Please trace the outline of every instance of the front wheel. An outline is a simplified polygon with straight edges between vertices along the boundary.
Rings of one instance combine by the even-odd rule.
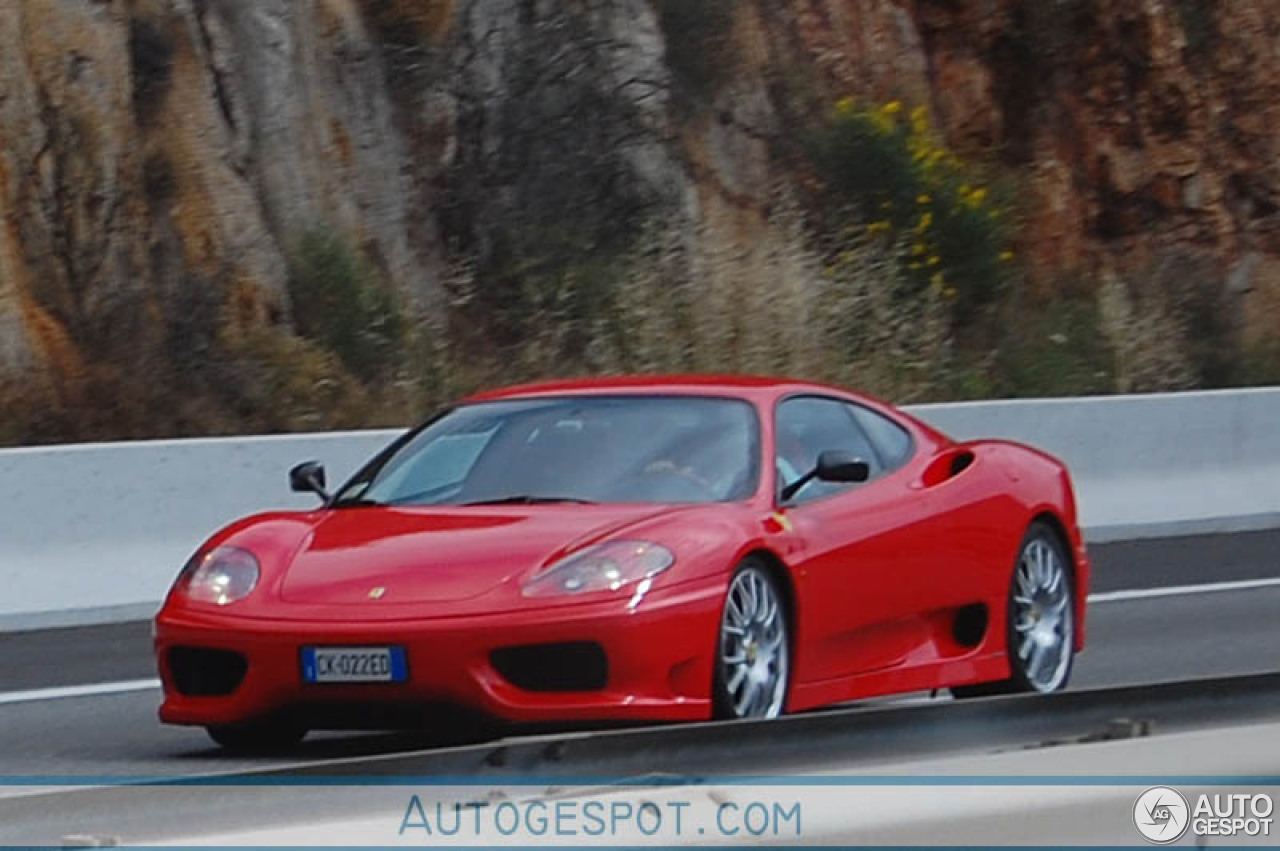
[[[783,714],[789,685],[790,635],[787,611],[777,580],[757,561],[749,559],[734,574],[725,599],[719,631],[713,690],[714,709],[718,718],[774,718]]]
[[[1048,693],[1063,690],[1069,681],[1075,652],[1075,592],[1072,572],[1066,551],[1054,531],[1040,522],[1032,526],[1024,538],[1015,567],[1008,596],[1006,643],[1011,672],[1010,678],[1003,682],[953,688],[953,693],[959,697],[1021,692]]]
[[[208,726],[206,730],[211,739],[227,751],[242,754],[275,754],[287,751],[300,744],[309,731],[300,725],[286,721],[273,719],[239,724]]]

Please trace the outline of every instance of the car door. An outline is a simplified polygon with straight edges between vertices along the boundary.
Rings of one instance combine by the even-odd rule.
[[[812,469],[820,452],[831,450],[850,452],[868,462],[871,474],[867,482],[855,485],[816,482],[800,490],[787,504],[781,505],[800,547],[792,557],[798,567],[797,593],[805,654],[797,663],[797,679],[807,682],[818,682],[901,665],[930,640],[930,626],[922,606],[936,535],[935,523],[921,503],[928,500],[912,484],[910,435],[894,449],[887,440],[880,450],[859,423],[855,405],[844,400],[819,396],[804,396],[785,399],[776,410],[775,441],[779,479],[784,485],[793,475]]]

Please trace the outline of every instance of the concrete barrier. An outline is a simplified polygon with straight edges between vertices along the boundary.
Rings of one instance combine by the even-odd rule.
[[[316,497],[290,493],[286,474],[293,463],[314,458],[324,459],[333,485],[341,482],[398,433],[394,432],[354,432],[308,435],[99,444],[0,451],[0,487],[6,492],[0,518],[0,581],[8,591],[0,596],[0,631],[111,622],[150,617],[182,564],[203,540],[232,519],[261,510],[313,507]]]
[[[0,486],[6,492],[0,517],[0,631],[115,621],[150,616],[184,560],[207,535],[233,518],[265,509],[314,506],[314,498],[288,492],[286,473],[294,463],[312,458],[324,460],[335,485],[398,434],[394,430],[307,435],[85,445],[0,451]],[[1092,541],[1280,527],[1280,387],[1254,390],[1082,399],[1003,401],[920,406],[909,410],[956,438],[1003,437],[1034,444],[1066,460],[1075,474],[1083,524]]]
[[[1222,533],[1280,527],[1280,387],[1245,390],[1047,400],[1021,400],[928,405],[911,411],[955,438],[1002,437],[1031,444],[1062,458],[1072,469],[1079,497],[1081,521],[1092,541],[1146,538],[1173,534]]]

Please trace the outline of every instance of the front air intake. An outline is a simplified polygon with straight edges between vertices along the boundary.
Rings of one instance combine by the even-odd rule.
[[[566,642],[562,643],[517,646],[495,650],[491,655],[491,662],[500,675],[520,689],[532,692],[574,692],[595,691],[605,688],[608,680],[607,656],[599,644],[592,642]]]
[[[248,663],[242,654],[232,651],[204,648],[178,646],[169,649],[167,655],[168,668],[175,688],[181,695],[189,697],[218,697],[230,695],[237,689],[247,673]]]

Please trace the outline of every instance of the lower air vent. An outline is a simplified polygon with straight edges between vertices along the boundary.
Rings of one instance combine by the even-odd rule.
[[[956,611],[953,627],[953,636],[956,642],[967,649],[979,646],[986,636],[989,620],[988,610],[986,605],[979,603],[963,607]]]
[[[595,691],[605,688],[608,679],[607,658],[602,646],[593,642],[567,642],[561,643],[517,646],[496,650],[491,655],[492,665],[503,677],[520,689],[533,692],[568,692]]]
[[[230,695],[237,689],[247,673],[248,663],[242,654],[224,650],[180,646],[169,649],[167,659],[174,686],[180,694],[190,697],[210,697]]]

